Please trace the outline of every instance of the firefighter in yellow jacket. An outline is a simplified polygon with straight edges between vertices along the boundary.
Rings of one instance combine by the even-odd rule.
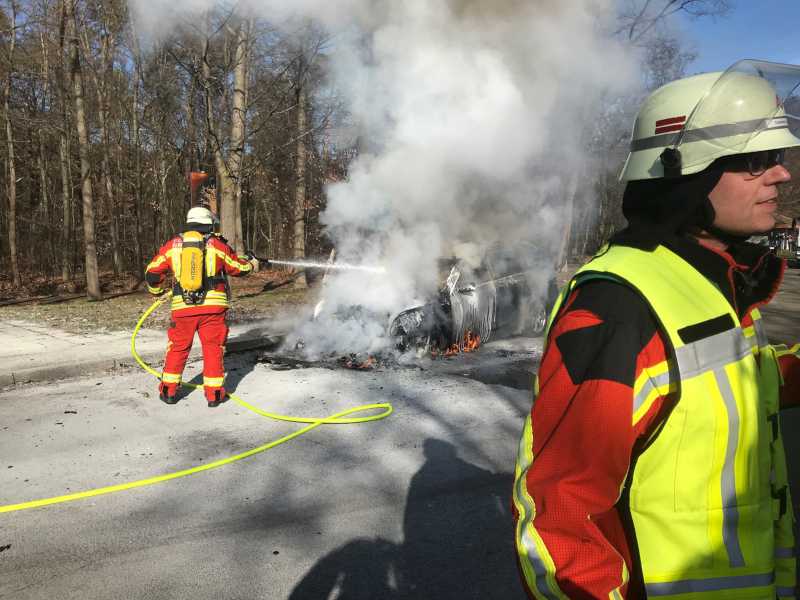
[[[738,62],[723,73],[709,73],[677,80],[653,92],[641,108],[634,124],[630,152],[620,179],[627,182],[622,209],[629,223],[568,283],[550,317],[545,348],[534,389],[535,398],[520,440],[513,493],[517,556],[523,583],[531,598],[575,598],[708,600],[787,599],[796,597],[794,522],[778,409],[800,403],[800,346],[775,346],[768,341],[759,309],[771,300],[781,283],[785,262],[747,239],[774,228],[779,188],[792,177],[783,164],[785,149],[798,146],[800,67],[750,60]]]
[[[164,283],[167,274],[172,273],[174,279],[172,301],[172,323],[168,333],[168,346],[159,389],[159,396],[166,404],[175,404],[183,371],[196,331],[201,341],[203,353],[203,385],[208,407],[215,407],[225,401],[223,354],[228,333],[225,315],[229,307],[230,295],[227,276],[243,276],[259,266],[256,258],[239,258],[224,239],[214,231],[219,221],[211,211],[203,207],[194,207],[188,211],[185,231],[169,240],[161,247],[146,269],[146,280],[149,292],[157,296],[165,292]]]

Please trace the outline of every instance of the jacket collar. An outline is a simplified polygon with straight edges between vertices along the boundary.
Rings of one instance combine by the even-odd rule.
[[[704,245],[691,236],[670,238],[661,243],[682,258],[710,280],[720,290],[736,312],[740,319],[754,309],[771,301],[780,286],[785,268],[785,261],[777,257],[766,248],[746,242],[741,242],[730,246],[724,251],[717,250]]]

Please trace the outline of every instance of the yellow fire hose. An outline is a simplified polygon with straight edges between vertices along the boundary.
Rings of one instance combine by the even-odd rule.
[[[77,500],[150,485],[179,478],[220,467],[268,450],[304,434],[321,425],[362,423],[386,418],[392,413],[393,409],[390,403],[367,404],[340,411],[328,417],[296,417],[267,412],[248,403],[233,394],[229,393],[229,397],[241,406],[262,416],[276,420],[308,424],[292,433],[252,449],[233,456],[179,471],[136,481],[93,489],[75,493],[14,504],[0,506],[0,513],[17,511]],[[136,337],[145,320],[160,304],[171,296],[165,295],[154,302],[142,315],[138,321],[131,337],[131,353],[140,366],[147,372],[160,379],[160,374],[145,363],[137,352],[135,346]],[[343,418],[351,414],[371,410],[381,410],[382,412],[368,416]],[[183,382],[182,385],[198,389],[203,386]]]

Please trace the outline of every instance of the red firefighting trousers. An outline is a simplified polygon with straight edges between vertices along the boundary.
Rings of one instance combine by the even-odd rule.
[[[168,340],[167,351],[159,391],[165,391],[170,397],[174,395],[180,383],[183,370],[191,349],[195,332],[197,332],[202,345],[203,357],[203,385],[206,398],[209,402],[225,398],[223,355],[228,332],[224,311],[223,313],[189,316],[173,315],[172,325],[168,331]]]

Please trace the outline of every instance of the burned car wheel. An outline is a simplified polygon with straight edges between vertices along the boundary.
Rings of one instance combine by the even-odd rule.
[[[413,350],[421,354],[429,352],[432,346],[434,337],[440,324],[449,322],[446,318],[435,318],[436,307],[433,303],[401,311],[390,323],[389,334],[395,341],[395,347],[402,352]]]

